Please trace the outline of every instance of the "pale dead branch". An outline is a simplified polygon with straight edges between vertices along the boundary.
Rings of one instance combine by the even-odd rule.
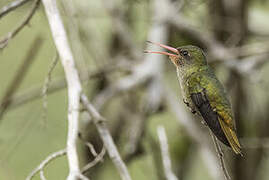
[[[94,123],[105,146],[112,161],[116,167],[122,179],[123,180],[131,180],[128,170],[126,166],[122,160],[115,144],[107,127],[106,124],[104,117],[102,117],[92,104],[88,101],[88,99],[86,95],[82,94],[81,97],[81,101],[84,106],[89,114],[93,120]]]
[[[104,156],[106,152],[106,148],[104,147],[103,147],[100,153],[96,155],[94,160],[90,162],[82,168],[81,172],[84,174],[85,173],[92,167],[96,165],[97,163],[102,162]]]
[[[79,165],[78,153],[76,144],[78,139],[79,127],[79,113],[80,95],[82,89],[77,70],[75,66],[75,62],[69,45],[65,29],[55,0],[42,0],[50,27],[55,44],[58,52],[60,56],[62,65],[64,69],[67,83],[68,93],[68,125],[67,148],[67,156],[69,167],[69,171],[68,180],[76,180],[78,176],[81,176]]]
[[[158,126],[157,129],[158,137],[159,139],[161,152],[163,165],[164,170],[164,174],[165,174],[167,180],[178,180],[178,179],[175,174],[174,174],[172,170],[171,159],[170,159],[168,143],[167,138],[164,127],[162,126]]]
[[[42,174],[44,173],[43,172],[44,168],[53,160],[57,158],[66,154],[66,149],[62,149],[62,150],[55,152],[51,154],[36,167],[27,177],[26,180],[31,180],[35,175],[36,174],[39,172],[42,172]],[[42,176],[45,177],[43,176],[45,175],[40,175]]]
[[[42,89],[43,105],[43,118],[45,122],[47,118],[47,102],[48,90],[51,80],[52,72],[54,69],[58,61],[58,54],[56,51],[56,54],[49,68],[49,70],[46,78]]]

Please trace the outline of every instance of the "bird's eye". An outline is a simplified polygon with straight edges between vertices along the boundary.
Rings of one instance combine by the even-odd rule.
[[[188,51],[184,50],[183,49],[180,53],[182,54],[180,55],[187,56],[188,55]]]

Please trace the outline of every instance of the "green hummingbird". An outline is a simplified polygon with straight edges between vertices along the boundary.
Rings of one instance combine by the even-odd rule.
[[[155,53],[159,54],[168,55],[173,64],[176,66],[177,74],[179,81],[180,86],[182,91],[183,101],[190,109],[192,113],[196,113],[200,115],[204,120],[206,124],[217,138],[223,143],[229,147],[237,154],[242,154],[240,144],[236,134],[235,124],[232,109],[223,87],[219,80],[217,78],[213,71],[208,64],[204,52],[198,47],[190,45],[175,48],[165,45],[158,43],[154,43],[149,41],[147,42],[160,46],[174,53],[155,51],[145,51],[145,53]]]

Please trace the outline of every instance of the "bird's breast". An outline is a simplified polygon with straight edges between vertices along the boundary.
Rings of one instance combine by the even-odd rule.
[[[190,99],[188,91],[188,85],[186,81],[186,78],[184,72],[182,72],[178,67],[177,69],[177,73],[178,79],[180,86],[182,97],[190,103],[192,103],[189,101]]]

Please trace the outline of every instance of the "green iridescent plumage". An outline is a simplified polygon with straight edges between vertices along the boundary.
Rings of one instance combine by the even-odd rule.
[[[183,98],[184,103],[190,108],[193,113],[197,113],[202,116],[208,126],[217,138],[226,145],[231,147],[236,154],[241,154],[241,147],[237,137],[236,132],[234,120],[232,110],[229,101],[222,85],[215,75],[212,69],[208,66],[205,55],[201,49],[195,46],[185,46],[177,48],[174,48],[160,44],[154,43],[177,54],[175,54],[164,52],[158,52],[146,51],[149,53],[156,53],[169,55],[170,60],[173,62],[176,67],[178,77],[182,92]]]

